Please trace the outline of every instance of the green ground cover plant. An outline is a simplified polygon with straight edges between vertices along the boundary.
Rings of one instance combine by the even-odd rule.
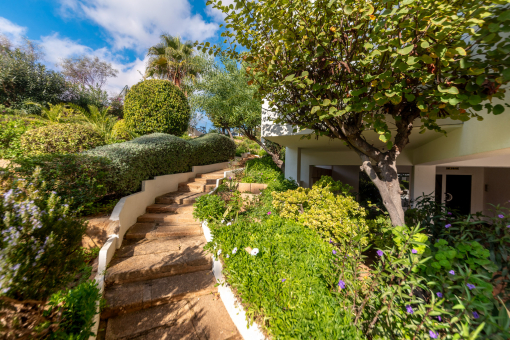
[[[393,228],[388,217],[383,214],[372,220],[360,213],[347,193],[332,194],[326,179],[323,184],[316,187],[318,198],[310,201],[304,189],[289,188],[275,194],[271,186],[262,192],[256,204],[247,206],[230,220],[210,219],[209,224],[213,233],[213,240],[207,246],[213,255],[222,259],[227,280],[242,301],[250,320],[257,320],[274,339],[337,338],[350,339],[508,339],[510,327],[508,289],[504,284],[508,278],[508,216],[500,206],[490,222],[463,220],[445,210],[439,212],[436,205],[426,210],[424,201],[420,205],[424,211],[409,213],[410,219],[419,217],[413,226]],[[354,230],[343,229],[340,241],[328,235],[336,230],[326,222],[340,220],[332,212],[352,209],[358,221],[343,217],[341,222],[349,221]],[[310,206],[315,204],[322,207],[318,212],[324,214],[324,218],[310,217]],[[258,166],[272,171],[272,166],[258,159]],[[330,202],[331,212],[321,204],[320,195],[324,201]],[[297,208],[289,202],[295,199],[304,206]],[[218,214],[229,209],[228,200]],[[196,210],[204,209],[206,205],[197,205]]]

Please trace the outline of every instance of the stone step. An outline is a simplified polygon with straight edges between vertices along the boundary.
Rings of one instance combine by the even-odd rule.
[[[220,299],[214,294],[192,298],[137,311],[112,318],[108,320],[106,332],[106,340],[150,340],[154,339],[177,340],[243,340]]]
[[[219,171],[210,173],[198,174],[197,174],[195,178],[201,178],[212,179],[216,179],[223,178],[224,176],[224,172],[229,170],[223,170]]]
[[[212,260],[211,255],[206,253],[203,248],[206,243],[205,236],[193,236],[177,239],[159,239],[149,240],[145,239],[134,244],[124,245],[117,251],[106,272],[105,279],[107,286],[131,282],[143,281],[187,273],[212,269]]]
[[[187,182],[191,182],[205,184],[216,184],[217,180],[216,178],[195,178],[191,179]],[[223,176],[219,177],[222,178]]]
[[[105,293],[106,305],[101,314],[101,319],[108,319],[120,315],[164,304],[217,292],[216,281],[212,271],[201,271],[197,272],[173,276],[140,282],[128,283],[111,287],[107,289]]]
[[[157,197],[156,196],[155,204],[190,204],[194,203],[197,198],[205,194],[206,193],[183,192],[173,192]]]
[[[137,220],[138,223],[148,223],[174,222],[184,224],[197,223],[197,221],[193,218],[192,214],[184,214],[162,213],[146,213],[146,214],[139,216]]]
[[[188,213],[188,214],[193,212],[193,204],[177,204],[173,203],[175,204],[156,204],[150,205],[146,208],[146,212],[149,213],[163,213],[167,212],[170,213],[183,214]]]
[[[163,238],[177,238],[189,236],[197,236],[203,234],[200,222],[198,223],[182,224],[178,223],[173,225],[150,223],[137,223],[131,227],[125,235],[125,239],[130,240],[150,239]]]
[[[202,183],[188,182],[178,183],[178,191],[183,192],[201,192],[199,193],[205,192],[205,187],[206,185]]]

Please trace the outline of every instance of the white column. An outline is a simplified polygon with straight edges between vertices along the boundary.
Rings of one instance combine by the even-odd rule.
[[[288,179],[293,178],[291,179],[298,180],[299,171],[298,170],[300,165],[299,163],[300,161],[298,153],[298,147],[294,148],[286,147],[285,156],[285,177]]]
[[[435,187],[436,165],[415,165],[412,172],[411,177],[411,199],[414,200],[418,197],[424,195],[422,194],[429,195],[435,191]]]

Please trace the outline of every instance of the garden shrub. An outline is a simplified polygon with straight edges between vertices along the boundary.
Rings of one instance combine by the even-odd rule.
[[[192,139],[188,142],[191,147],[192,155],[190,162],[193,166],[210,164],[222,162],[225,162],[235,157],[236,144],[229,138],[215,133],[208,134]]]
[[[94,203],[113,191],[108,186],[107,180],[110,170],[110,163],[106,158],[77,154],[68,154],[66,155],[56,154],[17,159],[16,164],[11,166],[9,170],[16,176],[31,182],[38,178],[45,182],[44,190],[41,194],[50,195],[52,191],[68,202],[73,213],[85,213],[94,207]],[[42,171],[35,171],[38,167]]]
[[[345,240],[350,239],[368,232],[368,226],[365,218],[366,212],[353,197],[342,195],[334,195],[328,186],[324,187],[320,186],[315,186],[311,189],[300,188],[279,193],[273,192],[273,205],[281,217],[295,220],[307,227],[315,230],[324,238],[331,239],[336,243],[345,244]],[[368,243],[368,237],[361,237],[360,244],[365,247]]]
[[[54,193],[47,197],[41,193],[45,190],[45,184],[40,178],[37,170],[30,182],[22,179],[12,181],[0,199],[0,230],[2,237],[0,241],[0,277],[1,295],[18,300],[46,300],[49,296],[66,287],[74,278],[84,261],[83,254],[80,250],[82,241],[86,228],[86,223],[73,217],[69,205],[64,202]]]
[[[125,98],[124,105],[124,117],[128,128],[137,133],[143,135],[158,132],[172,134],[176,136],[180,136],[188,129],[189,121],[191,116],[190,109],[187,99],[180,89],[167,80],[155,79],[145,80],[131,87]]]
[[[186,172],[191,170],[190,160],[192,157],[192,149],[189,143],[177,137],[171,135],[160,133],[156,133],[139,137],[127,142],[120,143],[103,146],[82,153],[85,155],[105,158],[110,161],[109,168],[109,174],[107,178],[107,186],[112,193],[125,194],[131,193],[140,190],[142,181],[161,175]]]
[[[53,124],[28,131],[21,136],[20,140],[22,149],[26,154],[37,155],[59,153],[63,154],[70,153],[76,153],[102,145],[104,145],[104,140],[100,134],[93,129],[85,125],[66,123],[68,124]]]
[[[6,159],[10,159],[22,156],[24,152],[21,146],[20,138],[27,131],[45,126],[48,123],[36,118],[4,115],[0,117],[0,158]]]
[[[249,218],[240,218],[235,222],[228,225],[211,224],[214,240],[206,246],[215,256],[220,255],[224,263],[224,272],[230,285],[235,288],[243,303],[250,319],[258,319],[261,325],[276,339],[359,339],[363,338],[352,325],[352,321],[331,290],[336,286],[337,278],[332,263],[333,259],[332,246],[324,241],[312,230],[296,223],[273,215],[264,215],[262,223],[252,223]],[[251,255],[244,249],[248,247],[259,252],[255,255]]]
[[[204,195],[199,197],[194,204],[193,217],[201,221],[205,221],[210,222],[218,220],[221,220],[226,210],[226,205],[223,199],[216,195]]]
[[[245,137],[235,137],[236,149],[236,156],[240,157],[243,153],[249,152],[254,155],[256,155],[260,152],[261,148],[260,145],[255,142]]]
[[[113,127],[112,132],[112,137],[115,139],[128,141],[132,139],[132,135],[127,127],[126,123],[124,119],[120,119],[122,120],[117,121]]]
[[[345,184],[340,181],[334,181],[332,177],[330,176],[322,176],[315,184],[314,182],[314,186],[323,188],[324,187],[328,187],[329,190],[333,193],[337,193],[347,195],[351,193],[354,188],[351,186],[347,184]]]
[[[93,319],[97,311],[96,303],[101,297],[100,292],[94,280],[90,280],[84,282],[72,289],[59,291],[51,296],[48,305],[49,307],[45,314],[50,314],[56,311],[61,312],[61,319],[56,330],[49,335],[48,339],[62,339],[87,340],[90,336],[95,334],[91,330],[94,323]]]

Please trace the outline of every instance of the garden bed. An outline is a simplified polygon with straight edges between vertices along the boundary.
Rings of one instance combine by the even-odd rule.
[[[348,193],[350,188],[326,178],[312,189],[303,189],[286,180],[267,158],[247,161],[245,169],[224,186],[225,193],[201,198],[196,204],[196,217],[207,221],[213,237],[206,249],[222,260],[226,280],[244,306],[248,320],[257,321],[266,333],[274,338],[313,338],[370,339],[455,337],[508,337],[509,316],[499,297],[504,300],[508,295],[494,273],[505,268],[508,258],[497,254],[507,254],[509,250],[508,215],[502,207],[490,223],[473,228],[475,222],[466,222],[443,208],[426,204],[426,198],[418,204],[420,213],[410,212],[409,226],[418,224],[411,216],[434,216],[432,220],[422,220],[422,227],[404,227],[392,228],[384,214],[370,220],[367,213]],[[266,182],[267,186],[260,195],[249,195],[256,198],[247,206],[240,190],[257,182]],[[500,279],[508,282],[507,276]]]

